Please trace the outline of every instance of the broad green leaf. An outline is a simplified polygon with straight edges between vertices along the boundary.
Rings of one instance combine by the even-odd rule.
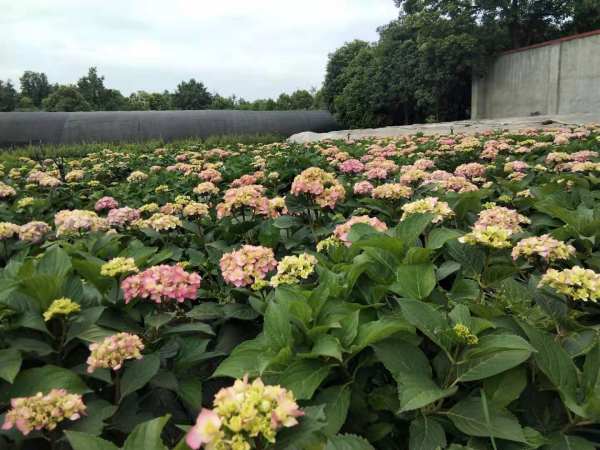
[[[105,400],[99,399],[86,400],[86,414],[79,419],[69,424],[69,430],[85,433],[95,436],[101,435],[105,425],[104,421],[113,416],[116,411],[118,406],[112,404]]]
[[[395,237],[400,238],[408,247],[413,246],[417,239],[425,230],[430,223],[434,216],[431,214],[413,214],[401,221],[392,231]]]
[[[336,359],[341,362],[342,358],[342,354],[341,345],[338,339],[331,335],[327,334],[323,334],[318,337],[312,349],[311,354],[318,356],[322,356],[329,357]]]
[[[68,254],[61,248],[57,245],[54,245],[47,249],[38,263],[37,268],[37,273],[41,274],[50,275],[60,279],[65,277],[71,271],[72,267],[71,260]]]
[[[489,426],[486,419],[482,402],[481,397],[470,397],[461,401],[448,411],[447,415],[461,432],[471,436],[488,437],[492,436],[496,438],[525,443],[526,439],[521,426],[515,416],[506,410],[488,402]]]
[[[443,450],[447,445],[445,432],[443,428],[436,420],[426,416],[419,416],[410,423],[410,431],[409,450]]]
[[[136,426],[123,445],[122,450],[167,450],[161,439],[161,433],[164,427],[171,417],[167,415],[140,424]]]
[[[400,412],[408,411],[421,408],[456,392],[457,386],[450,389],[441,389],[432,378],[432,371],[426,356],[418,347],[396,339],[391,339],[373,346],[377,357],[391,373],[397,383],[400,403]]]
[[[520,366],[492,377],[488,378],[483,381],[483,386],[488,402],[493,403],[501,407],[505,407],[518,398],[521,394],[527,385],[527,372],[525,366]]]
[[[314,400],[314,404],[324,404],[325,408],[326,424],[322,432],[327,436],[332,436],[339,432],[346,420],[351,397],[350,385],[339,385],[326,388],[318,393]]]
[[[289,314],[287,308],[283,305],[277,302],[270,302],[267,308],[264,319],[264,334],[268,341],[270,347],[276,350],[293,345],[293,340]]]
[[[434,265],[430,263],[424,264],[414,264],[410,265],[404,264],[397,267],[396,274],[396,282],[390,288],[391,291],[405,297],[420,300],[427,298],[436,285],[436,279]]]
[[[177,392],[180,398],[192,408],[199,411],[202,406],[203,391],[202,393],[202,384],[199,380],[189,377],[190,378],[179,379]]]
[[[326,378],[332,368],[317,360],[299,359],[292,362],[276,379],[277,383],[293,391],[295,398],[301,400],[310,399],[316,390]]]
[[[163,332],[164,335],[175,334],[182,334],[186,333],[201,334],[212,336],[214,335],[214,332],[210,326],[210,325],[200,322],[196,322],[192,323],[184,324],[166,328]]]
[[[582,437],[563,434],[563,433],[553,435],[551,443],[543,447],[543,450],[592,450],[597,449],[597,446],[593,443]]]
[[[395,316],[390,316],[360,325],[357,336],[350,352],[355,353],[373,344],[383,340],[399,332],[403,331],[411,333],[414,333],[415,329],[401,317]]]
[[[228,358],[221,362],[211,377],[223,377],[240,378],[247,374],[251,377],[260,376],[269,364],[272,354],[268,350],[263,338],[256,339],[243,342],[234,349]]]
[[[156,353],[144,355],[142,359],[133,361],[126,364],[120,383],[120,389],[121,399],[146,385],[157,373],[160,367],[160,358]]]
[[[10,383],[12,383],[17,375],[20,369],[22,362],[22,358],[20,352],[13,348],[8,349],[0,350],[0,377]]]
[[[374,447],[365,439],[359,436],[347,434],[342,435],[337,435],[330,438],[329,439],[325,448],[325,450],[374,450]]]
[[[12,386],[8,391],[9,398],[32,396],[39,392],[46,393],[55,388],[61,388],[65,389],[71,393],[83,394],[91,391],[81,379],[81,378],[72,371],[68,369],[51,365],[47,365],[42,367],[23,370],[17,375]]]
[[[506,371],[515,367],[527,360],[531,355],[531,351],[525,350],[498,350],[493,353],[488,353],[479,357],[468,358],[459,365],[457,369],[459,381],[474,381],[490,377]]]
[[[479,276],[483,272],[485,257],[485,253],[480,249],[474,246],[460,243],[458,240],[452,240],[447,242],[445,248],[448,252],[451,258],[461,264],[464,275],[471,277]]]
[[[463,234],[457,230],[442,227],[433,229],[429,234],[427,239],[427,243],[426,247],[432,249],[438,249],[444,246],[446,242],[459,237]]]
[[[96,436],[82,432],[65,430],[65,434],[73,450],[118,450],[118,447],[112,443]]]
[[[538,367],[546,376],[558,391],[566,406],[576,414],[585,417],[585,413],[576,400],[576,393],[578,385],[579,374],[577,368],[568,354],[548,333],[537,329],[522,321],[518,323],[527,335],[531,344],[538,351],[534,355],[534,359]]]
[[[407,321],[416,327],[432,341],[441,347],[447,350],[450,344],[448,337],[444,335],[449,329],[449,325],[447,319],[431,305],[420,301],[408,299],[401,299],[399,302],[403,314]]]
[[[313,448],[317,449],[322,448],[325,440],[321,432],[326,425],[326,420],[324,412],[324,405],[308,406],[303,408],[304,416],[299,419],[299,425],[289,428],[284,428],[278,432],[276,443],[273,448],[276,450],[305,450]]]

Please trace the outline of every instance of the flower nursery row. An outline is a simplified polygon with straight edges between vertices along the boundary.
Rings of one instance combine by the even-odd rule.
[[[221,148],[175,143],[147,152],[141,146],[93,151],[81,158],[32,156],[4,160],[0,190],[0,449],[45,450],[273,449],[306,450],[437,450],[595,449],[600,441],[600,125],[494,132],[476,135],[424,136],[306,144],[228,145]]]

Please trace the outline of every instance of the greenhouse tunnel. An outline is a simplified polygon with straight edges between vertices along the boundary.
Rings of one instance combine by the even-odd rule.
[[[101,142],[137,142],[156,139],[167,141],[188,138],[205,138],[211,136],[226,135],[279,134],[286,137],[302,131],[324,132],[337,130],[339,127],[331,114],[326,111],[251,111],[229,110],[188,110],[182,111],[85,112],[0,112],[0,146],[4,147],[35,144],[71,144]]]

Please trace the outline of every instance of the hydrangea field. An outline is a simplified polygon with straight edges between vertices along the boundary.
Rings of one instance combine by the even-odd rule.
[[[113,146],[81,157],[55,156],[5,157],[0,186],[0,449],[149,450],[204,448],[208,450],[439,450],[593,450],[600,441],[600,126],[495,132],[478,135],[427,136],[295,144],[238,144],[214,148],[192,143],[169,145],[149,151],[142,145]]]

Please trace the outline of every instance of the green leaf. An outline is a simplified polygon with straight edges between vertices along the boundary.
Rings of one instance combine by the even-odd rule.
[[[163,443],[160,436],[164,427],[171,417],[167,415],[140,424],[136,426],[123,445],[122,450],[167,450],[167,447]]]
[[[585,417],[585,413],[576,400],[576,393],[578,385],[579,374],[577,368],[568,354],[548,333],[541,331],[522,321],[518,323],[527,335],[531,344],[537,352],[533,357],[538,367],[546,376],[558,391],[566,406],[576,414]]]
[[[321,384],[330,372],[331,367],[316,360],[300,359],[292,362],[277,378],[277,382],[292,391],[296,399],[302,400],[311,398],[316,390]]]
[[[105,425],[104,421],[109,418],[112,417],[118,408],[118,406],[112,404],[105,400],[99,399],[86,399],[86,414],[81,418],[76,421],[69,424],[69,430],[86,433],[95,436],[101,435]]]
[[[578,436],[572,436],[560,433],[561,434],[554,435],[551,443],[543,447],[543,450],[591,450],[598,449],[596,445],[588,440]]]
[[[354,435],[347,434],[343,435],[337,435],[330,438],[327,443],[325,450],[374,450],[374,447],[365,439],[361,437]]]
[[[410,431],[409,450],[443,450],[447,445],[445,432],[442,426],[435,420],[426,416],[419,416],[410,423]]]
[[[304,412],[304,416],[299,419],[299,425],[289,428],[280,430],[277,435],[277,440],[274,446],[274,450],[306,450],[310,448],[322,448],[323,438],[320,432],[326,425],[324,411],[324,405],[310,406],[302,408]]]
[[[238,345],[232,352],[229,357],[222,361],[211,377],[223,377],[240,378],[247,374],[251,377],[261,375],[268,365],[270,361],[270,354],[265,344],[264,339],[258,338],[253,340],[245,341]]]
[[[457,368],[458,381],[473,381],[490,377],[511,369],[526,361],[532,355],[532,350],[528,343],[521,338],[515,335],[494,335],[483,337],[477,346],[464,352],[463,359]]]
[[[342,358],[342,352],[341,345],[338,339],[331,335],[327,334],[323,334],[318,337],[312,349],[311,354],[318,356],[322,356],[329,357],[336,359],[341,362]]]
[[[450,344],[448,337],[445,335],[449,328],[448,322],[445,317],[432,306],[421,301],[406,299],[401,299],[399,302],[403,314],[407,321],[416,327],[432,341],[441,347],[447,350]]]
[[[395,316],[389,316],[378,320],[365,323],[361,325],[358,330],[358,334],[351,349],[351,353],[355,353],[373,344],[383,340],[399,332],[405,331],[414,334],[415,329],[401,317]]]
[[[438,249],[444,246],[446,242],[459,237],[463,234],[456,230],[442,227],[433,229],[429,234],[426,247],[430,249]]]
[[[430,223],[434,216],[431,214],[413,214],[400,222],[392,231],[395,236],[400,238],[408,246],[413,246],[417,239],[425,230]]]
[[[177,392],[180,398],[187,404],[194,409],[199,411],[202,406],[202,384],[200,380],[195,379],[191,378],[185,379],[180,379],[178,383],[178,388]]]
[[[65,430],[65,434],[73,450],[118,450],[118,447],[110,442],[98,437],[82,432]]]
[[[346,421],[351,397],[350,385],[340,385],[327,388],[318,393],[314,400],[315,404],[325,404],[326,427],[324,427],[323,432],[326,436],[332,436],[339,432]]]
[[[57,278],[64,278],[71,271],[72,267],[71,260],[68,254],[61,248],[57,245],[54,245],[46,250],[42,257],[39,261],[37,267],[37,273],[54,276]]]
[[[270,302],[267,307],[264,319],[264,333],[271,347],[276,350],[292,345],[293,341],[289,314],[287,308],[278,302]]]
[[[485,259],[485,253],[480,249],[474,246],[462,244],[457,240],[447,241],[446,248],[451,258],[461,264],[465,276],[474,277],[480,275],[483,271]]]
[[[200,322],[195,322],[193,323],[183,324],[171,327],[166,328],[163,333],[164,335],[177,334],[191,333],[196,334],[202,334],[212,336],[215,334],[211,327],[207,324]]]
[[[488,401],[501,407],[505,407],[518,398],[521,394],[527,385],[527,372],[525,366],[520,366],[484,380],[483,387]]]
[[[47,365],[42,367],[23,370],[17,375],[12,386],[8,391],[9,398],[32,396],[39,392],[46,393],[55,388],[61,388],[65,389],[71,393],[82,394],[90,392],[90,390],[80,378],[72,370],[51,365]]]
[[[129,362],[126,366],[121,379],[121,399],[146,385],[157,373],[160,367],[160,358],[156,353],[144,355],[142,359]]]
[[[429,262],[425,264],[401,265],[396,269],[396,282],[389,288],[393,292],[405,297],[421,300],[427,298],[436,285],[435,266]]]
[[[400,412],[408,411],[421,408],[443,398],[454,394],[458,388],[442,389],[432,380],[432,371],[426,356],[419,348],[411,344],[395,339],[391,339],[373,346],[377,357],[391,373],[397,383],[400,403]]]
[[[488,404],[489,424],[485,417],[482,401],[480,397],[470,397],[461,401],[448,411],[447,415],[461,432],[471,436],[486,437],[492,437],[525,443],[526,439],[522,429],[517,419],[508,411],[493,404]]]
[[[17,375],[21,367],[22,361],[21,353],[15,349],[9,349],[0,350],[0,377],[10,383],[12,383]]]

